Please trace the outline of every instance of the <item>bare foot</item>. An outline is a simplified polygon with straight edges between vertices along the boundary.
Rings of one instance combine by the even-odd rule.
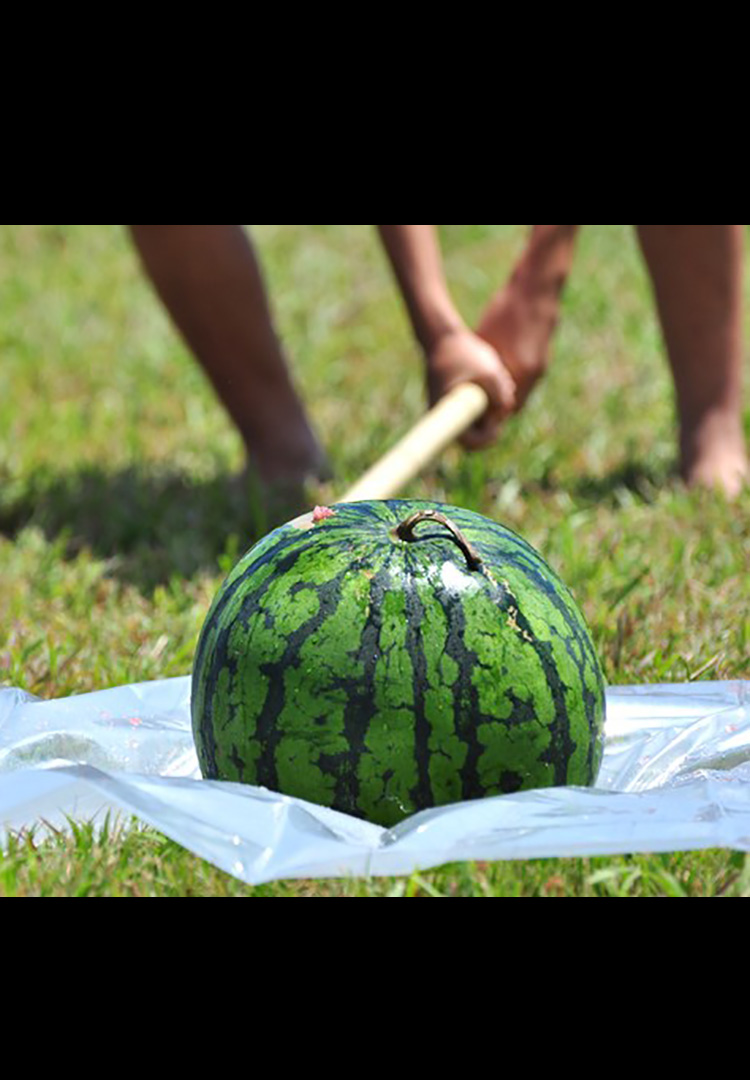
[[[260,378],[254,370],[247,371],[241,385],[236,388],[238,426],[245,445],[248,461],[263,484],[270,487],[306,482],[310,477],[321,481],[330,477],[330,466],[302,402],[284,368]]]
[[[331,479],[332,471],[325,453],[309,430],[301,430],[295,434],[279,422],[279,432],[283,435],[286,431],[286,437],[280,441],[276,438],[262,442],[257,436],[247,448],[249,461],[263,484],[269,487],[293,486],[308,483],[320,483]]]
[[[239,507],[250,511],[256,531],[265,533],[295,518],[313,507],[319,499],[319,492],[323,484],[331,480],[332,472],[328,459],[304,418],[295,414],[284,417],[277,406],[268,413],[275,421],[269,425],[258,425],[245,440],[248,462],[244,470],[231,484],[232,495]]]
[[[710,417],[697,428],[683,432],[682,443],[682,476],[689,487],[702,487],[721,491],[731,500],[736,499],[750,480],[750,467],[743,433],[735,418],[728,420],[725,416]]]
[[[293,475],[278,476],[273,480],[261,477],[256,467],[250,462],[243,471],[231,481],[230,488],[232,498],[241,516],[249,515],[254,532],[259,536],[291,521],[310,510],[321,501],[321,493],[324,489],[323,469],[319,469],[308,473]]]

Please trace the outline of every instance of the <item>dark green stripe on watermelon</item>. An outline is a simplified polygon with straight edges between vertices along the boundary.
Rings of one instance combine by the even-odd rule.
[[[204,776],[262,786],[390,826],[422,808],[534,788],[594,784],[602,759],[605,698],[602,672],[584,620],[567,588],[524,540],[496,524],[460,508],[396,501],[334,507],[334,516],[314,521],[312,515],[274,532],[243,558],[222,588],[207,619],[196,656],[193,685],[193,726]],[[475,565],[459,542],[437,520],[420,523],[409,543],[394,533],[408,516],[425,510],[447,514],[482,562]]]

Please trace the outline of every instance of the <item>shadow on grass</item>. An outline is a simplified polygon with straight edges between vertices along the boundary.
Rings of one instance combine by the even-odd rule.
[[[21,490],[0,493],[0,533],[13,540],[27,526],[38,527],[49,541],[64,539],[66,557],[73,558],[87,548],[99,559],[112,560],[111,575],[147,593],[177,576],[188,579],[201,572],[216,572],[221,558],[228,553],[236,559],[272,528],[304,511],[302,497],[280,501],[274,508],[264,505],[256,486],[236,476],[223,476],[196,482],[182,474],[130,468],[114,474],[92,466],[61,477],[39,472],[26,479]]]
[[[570,509],[588,510],[595,506],[616,509],[638,503],[652,505],[666,493],[672,493],[682,488],[677,461],[670,452],[661,447],[653,454],[625,446],[618,459],[602,462],[600,468],[582,463],[582,456],[571,446],[558,453],[551,446],[538,446],[525,451],[515,460],[510,452],[504,451],[502,455],[465,454],[450,465],[438,464],[438,475],[444,488],[456,487],[473,506],[490,505],[494,494],[503,506],[511,506],[531,500],[544,502],[563,495]]]
[[[301,494],[270,506],[264,503],[257,488],[235,476],[221,476],[199,481],[180,473],[133,468],[113,473],[94,466],[61,476],[41,470],[8,489],[0,481],[0,534],[14,540],[26,526],[37,527],[50,542],[60,541],[68,559],[87,549],[97,558],[110,561],[110,575],[147,593],[175,578],[190,579],[203,572],[216,573],[238,558],[268,531],[310,508]],[[522,488],[527,499],[566,491],[582,509],[594,504],[618,508],[635,501],[651,503],[675,480],[665,463],[628,460],[608,475],[561,478],[552,473],[528,481]],[[481,467],[470,484],[460,470],[455,479],[462,503],[469,506],[473,483],[478,506],[484,486],[490,481]]]
[[[567,488],[572,497],[586,504],[604,504],[615,508],[625,501],[635,501],[650,504],[654,503],[665,489],[672,489],[679,481],[679,474],[676,464],[671,464],[638,460],[627,460],[616,469],[603,476],[583,476],[573,481]]]

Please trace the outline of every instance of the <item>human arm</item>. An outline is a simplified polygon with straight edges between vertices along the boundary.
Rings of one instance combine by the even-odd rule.
[[[490,403],[487,413],[466,434],[462,441],[468,449],[481,449],[495,441],[501,424],[515,408],[515,386],[497,351],[468,328],[453,301],[446,278],[441,250],[435,225],[377,225],[380,236],[400,288],[416,338],[424,352],[430,401],[433,405],[457,386],[466,382],[478,383],[487,393]]]

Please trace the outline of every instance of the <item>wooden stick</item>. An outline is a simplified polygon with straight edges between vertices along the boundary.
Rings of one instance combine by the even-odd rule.
[[[347,492],[337,501],[342,503],[389,499],[397,497],[401,490],[485,413],[489,403],[486,392],[476,384],[467,383],[458,387],[443,399],[388,453]]]

